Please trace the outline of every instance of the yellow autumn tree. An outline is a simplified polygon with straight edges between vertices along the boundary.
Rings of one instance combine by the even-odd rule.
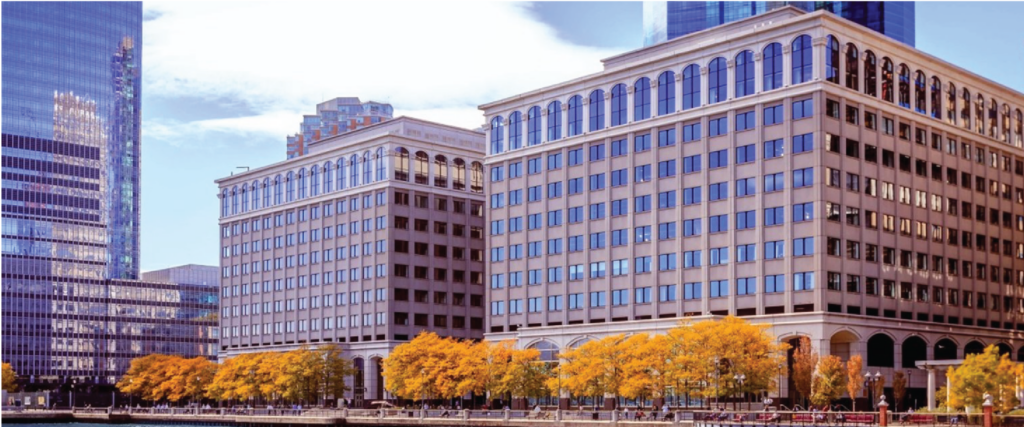
[[[169,379],[169,370],[176,356],[171,356],[160,354],[153,354],[138,358],[132,360],[128,370],[116,386],[122,393],[136,395],[143,399],[157,402],[165,399],[165,395],[161,386]]]
[[[1019,377],[1024,373],[1020,364],[1012,362],[1006,354],[1000,355],[997,346],[989,345],[983,353],[968,355],[960,366],[956,368],[950,368],[947,374],[949,381],[949,400],[946,406],[957,409],[971,407],[978,411],[984,402],[984,393],[991,394],[995,411],[1008,412],[1018,405],[1015,389]]]
[[[813,384],[810,399],[813,405],[820,406],[829,405],[841,396],[846,386],[846,371],[840,358],[833,355],[828,355],[820,359],[818,363],[812,380]]]
[[[442,338],[431,332],[422,332],[411,341],[397,346],[383,362],[383,366],[386,388],[395,395],[407,399],[418,399],[461,396],[460,392],[470,390],[479,384],[479,374],[474,374],[470,368],[455,372],[461,357],[471,357],[471,347],[467,343],[448,338]]]
[[[801,336],[796,347],[793,351],[793,366],[792,379],[797,392],[801,395],[803,399],[808,399],[811,397],[813,376],[819,359],[817,352],[813,350],[809,339],[805,336]]]
[[[665,396],[667,387],[676,383],[677,367],[673,362],[674,354],[674,349],[668,336],[661,334],[652,336],[647,334],[638,334],[630,337],[625,343],[627,351],[623,374],[625,379],[622,386],[621,395],[629,399],[660,398]]]
[[[619,396],[624,378],[625,355],[628,351],[625,345],[626,339],[624,335],[620,334],[596,340],[592,340],[561,354],[563,375],[562,387],[577,396],[590,396],[599,398],[607,396]]]
[[[207,397],[214,399],[227,401],[236,400],[260,399],[268,397],[259,386],[273,381],[266,373],[259,370],[262,360],[271,353],[260,353],[248,353],[229,358],[221,364],[207,392]]]
[[[217,365],[203,357],[198,357],[190,359],[185,359],[178,356],[173,356],[164,360],[159,368],[165,373],[165,380],[158,386],[159,392],[167,401],[178,402],[185,400],[194,400],[204,396],[216,373]]]
[[[16,381],[18,376],[10,364],[5,362],[6,363],[2,363],[2,374],[0,374],[2,377],[2,391],[12,392],[16,391],[17,387]]]
[[[532,349],[515,349],[511,352],[511,356],[505,376],[502,380],[503,388],[514,397],[530,397],[537,398],[550,396],[554,394],[552,389],[548,387],[548,382],[553,376],[553,371],[551,365],[540,360],[540,350]]]
[[[484,394],[490,398],[503,395],[511,392],[507,378],[509,374],[514,352],[514,341],[509,340],[498,342],[482,341],[473,345],[472,349],[473,357],[463,361],[473,371],[475,378],[476,392]]]
[[[668,332],[668,339],[674,348],[671,353],[676,370],[671,379],[691,386],[689,393],[707,398],[717,397],[746,392],[770,391],[776,389],[778,378],[786,374],[785,363],[788,344],[778,342],[765,325],[755,325],[734,316],[728,316],[720,320],[707,320],[674,328]],[[733,379],[742,375],[745,379],[742,384]],[[715,386],[696,387],[700,383]]]
[[[847,361],[846,368],[847,379],[846,384],[846,389],[851,399],[852,405],[851,410],[856,411],[856,400],[861,391],[863,385],[861,381],[862,380],[863,358],[858,354],[853,356]]]

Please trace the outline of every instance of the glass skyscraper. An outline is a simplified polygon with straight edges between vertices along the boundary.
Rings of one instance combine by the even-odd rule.
[[[169,283],[147,283],[139,280],[140,167],[140,116],[142,45],[142,2],[9,2],[2,2],[2,273],[3,361],[11,363],[21,378],[30,383],[71,383],[108,384],[126,370],[129,359],[148,352],[171,352],[186,355],[202,352],[197,346],[188,347],[199,335],[192,320],[216,309],[216,288],[188,289]],[[186,315],[188,306],[199,311]]]
[[[824,9],[895,39],[910,46],[915,46],[915,2],[849,1],[817,2],[799,1],[645,1],[644,6],[644,46],[648,46],[719,25],[756,15],[785,6],[792,6],[808,11]]]

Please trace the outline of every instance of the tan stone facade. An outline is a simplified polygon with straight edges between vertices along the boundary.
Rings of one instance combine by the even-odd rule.
[[[221,193],[221,358],[247,352],[294,349],[304,345],[339,344],[362,371],[354,380],[355,392],[348,396],[358,405],[361,401],[385,398],[378,362],[395,346],[425,330],[460,338],[481,338],[484,325],[484,270],[482,134],[476,132],[404,117],[318,142],[304,156],[217,180]]]
[[[660,331],[685,318],[732,314],[771,324],[781,340],[807,334],[821,354],[863,354],[871,372],[913,368],[916,360],[959,357],[980,345],[1003,343],[1016,360],[1024,351],[1024,136],[1021,113],[1024,95],[825,12],[806,13],[786,8],[610,58],[602,72],[481,106],[488,121],[488,310],[487,330],[491,339],[517,338],[520,345],[563,348],[606,333]],[[923,393],[925,375],[911,376],[913,393]]]

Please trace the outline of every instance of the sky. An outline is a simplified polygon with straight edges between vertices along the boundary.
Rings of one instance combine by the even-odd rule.
[[[240,170],[268,165],[285,159],[285,137],[298,131],[302,114],[312,114],[317,103],[340,95],[391,103],[396,113],[472,129],[485,124],[477,105],[600,71],[600,59],[642,47],[642,2],[540,2],[536,3],[460,2],[149,2],[144,4],[142,119],[142,271],[184,264],[218,265],[218,204],[215,180]],[[1024,35],[1018,18],[1024,15],[1024,2],[917,2],[917,48],[1024,93]]]

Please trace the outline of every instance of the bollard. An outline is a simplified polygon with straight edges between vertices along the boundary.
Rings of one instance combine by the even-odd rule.
[[[673,412],[673,426],[678,427],[680,424],[681,413],[677,412]]]
[[[464,420],[469,420],[469,410],[467,409],[463,409],[461,412],[461,418]]]
[[[993,427],[993,406],[990,402],[986,402],[983,406],[983,427]]]
[[[878,405],[880,421],[879,419],[879,427],[888,427],[888,421],[887,410],[888,404],[883,400]]]
[[[425,419],[427,410],[425,409],[421,409],[419,413],[419,418],[422,419],[420,420]]]
[[[561,422],[563,418],[563,414],[561,409],[557,409],[553,412],[555,412],[555,421],[560,422]]]
[[[504,409],[503,414],[503,420],[505,421],[509,421],[511,417],[511,410],[509,409]]]
[[[619,418],[619,414],[618,410],[614,410],[614,408],[611,413],[611,422],[613,423],[617,423]]]
[[[341,412],[341,417],[343,418],[347,418],[348,416],[348,408],[346,407],[347,408],[343,408]]]

